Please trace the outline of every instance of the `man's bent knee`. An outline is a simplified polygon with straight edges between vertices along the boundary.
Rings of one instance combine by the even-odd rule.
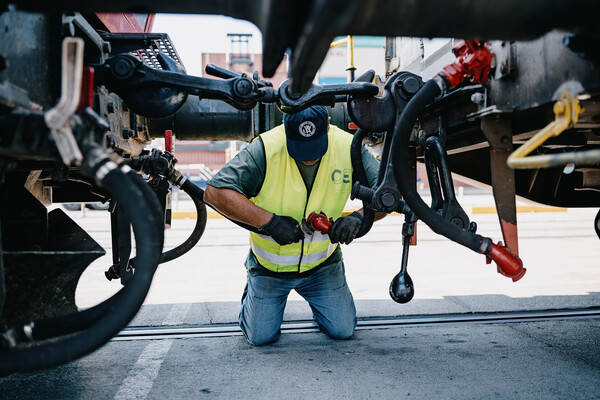
[[[354,333],[356,324],[355,323],[345,326],[331,326],[326,328],[321,326],[321,330],[333,339],[338,340],[344,340],[351,339]]]
[[[270,344],[278,340],[280,335],[280,331],[278,331],[274,334],[268,335],[263,332],[256,332],[248,331],[242,327],[242,331],[247,341],[251,344],[255,346],[262,346]]]
[[[338,340],[347,340],[352,338],[354,333],[354,329],[350,330],[349,330],[342,332],[337,332],[327,334],[333,339]]]
[[[264,329],[250,328],[246,323],[243,318],[240,318],[239,325],[244,336],[249,343],[255,346],[261,346],[269,344],[277,341],[280,335],[280,328],[275,329],[274,331],[268,332]]]

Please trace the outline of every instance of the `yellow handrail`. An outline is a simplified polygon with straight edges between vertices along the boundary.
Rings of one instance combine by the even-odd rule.
[[[342,39],[340,39],[333,42],[332,41],[329,47],[332,48],[338,47],[344,45],[346,45],[348,42],[348,37]]]
[[[572,127],[577,123],[579,115],[584,111],[576,99],[570,96],[568,92],[564,92],[562,98],[554,104],[553,110],[555,115],[555,120],[541,130],[516,150],[508,157],[507,162],[508,166],[515,169],[525,169],[546,168],[556,166],[559,158],[554,157],[560,155],[544,155],[525,157],[540,146],[548,139],[559,135],[567,129]],[[559,164],[566,164],[570,161],[565,159],[564,154],[561,155]]]
[[[341,39],[335,41],[331,43],[329,47],[332,48],[338,47],[344,45],[348,45],[347,55],[348,57],[348,67],[345,69],[348,73],[348,80],[350,81],[354,80],[354,72],[356,69],[354,66],[354,53],[353,36],[349,35],[345,38]]]

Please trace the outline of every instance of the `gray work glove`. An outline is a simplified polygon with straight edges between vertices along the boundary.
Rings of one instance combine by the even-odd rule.
[[[260,231],[270,236],[280,245],[287,245],[293,243],[298,242],[304,238],[304,234],[300,228],[300,226],[296,220],[289,216],[281,216],[274,214],[268,223],[259,228]]]
[[[328,233],[331,243],[338,243],[336,242],[347,244],[351,243],[356,236],[363,222],[363,216],[356,211],[345,217],[338,218],[330,227]]]

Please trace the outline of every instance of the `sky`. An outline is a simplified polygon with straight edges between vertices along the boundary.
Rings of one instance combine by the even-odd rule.
[[[168,34],[186,69],[188,74],[198,76],[202,74],[201,52],[221,53],[226,52],[230,45],[227,33],[249,33],[253,35],[250,50],[254,53],[262,53],[262,36],[260,30],[250,22],[223,16],[191,15],[183,14],[156,14],[153,27],[153,32]]]

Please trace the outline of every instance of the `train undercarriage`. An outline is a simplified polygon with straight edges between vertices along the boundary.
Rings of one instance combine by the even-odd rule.
[[[400,272],[393,280],[389,292],[397,303],[409,302],[415,290],[407,272],[408,248],[416,220],[422,220],[436,232],[494,261],[499,272],[517,282],[525,275],[526,260],[519,259],[515,196],[545,204],[566,207],[600,207],[600,33],[597,26],[600,6],[591,0],[574,6],[567,0],[554,2],[503,0],[492,6],[486,1],[357,2],[319,1],[287,4],[264,1],[252,5],[242,1],[146,3],[141,7],[134,2],[92,1],[82,5],[67,1],[43,4],[18,0],[0,5],[0,82],[0,375],[56,366],[97,349],[127,325],[142,304],[158,264],[173,260],[194,246],[204,231],[206,212],[202,190],[183,177],[168,146],[173,133],[178,139],[248,139],[281,123],[281,111],[294,112],[314,104],[327,105],[356,124],[354,152],[365,142],[382,144],[381,169],[376,187],[367,187],[359,163],[355,164],[355,197],[361,199],[368,213],[359,235],[367,235],[374,212],[402,212],[405,216],[403,259]],[[272,76],[286,53],[291,63],[290,79],[276,89],[267,80],[208,66],[208,77],[188,76],[168,35],[144,30],[132,34],[109,28],[107,13],[131,11],[145,12],[177,12],[227,15],[252,21],[263,31],[264,77]],[[459,38],[437,59],[422,59],[404,70],[391,70],[380,85],[372,71],[364,71],[351,83],[319,86],[311,83],[334,37],[343,34]],[[78,310],[73,299],[78,278],[92,261],[104,254],[104,250],[59,208],[48,212],[50,203],[109,202],[114,256],[106,277],[120,280],[124,287],[113,297],[90,309]],[[502,244],[480,235],[454,196],[451,173],[492,188],[503,235]],[[190,237],[173,251],[163,252],[164,225],[170,223],[169,196],[174,185],[193,195],[199,219]],[[433,204],[425,204],[415,189],[414,175],[417,162],[426,165]],[[166,138],[166,151],[147,148],[153,138]],[[593,223],[600,238],[600,212]],[[132,251],[131,226],[135,237],[135,258]]]

